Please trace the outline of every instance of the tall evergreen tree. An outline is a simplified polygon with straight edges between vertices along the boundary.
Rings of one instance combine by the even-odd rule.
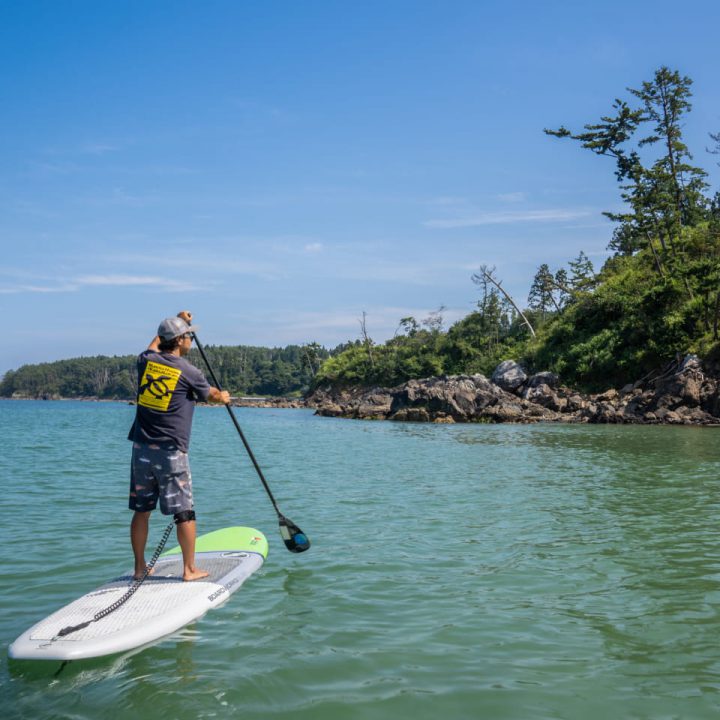
[[[682,138],[682,119],[692,108],[690,101],[692,80],[688,77],[681,77],[678,72],[662,66],[655,74],[653,81],[643,83],[641,88],[629,91],[643,103],[643,121],[653,123],[652,133],[639,141],[639,147],[660,143],[663,153],[653,166],[652,171],[660,184],[666,185],[671,197],[677,221],[682,225],[692,225],[702,218],[702,212],[706,203],[703,192],[707,187],[705,180],[707,173],[700,168],[687,164],[693,158]]]
[[[555,310],[559,310],[559,306],[554,297],[555,285],[554,278],[547,264],[542,264],[538,269],[534,277],[528,296],[528,306],[532,309],[540,311],[543,317],[554,308]]]
[[[554,288],[554,292],[557,296],[557,304],[561,310],[571,298],[571,293],[569,289],[569,280],[567,271],[563,268],[560,268],[555,274],[553,280]]]
[[[704,195],[706,172],[688,163],[692,157],[682,137],[683,118],[691,109],[691,79],[661,66],[650,82],[644,82],[639,89],[628,89],[632,96],[641,102],[639,107],[632,108],[626,101],[615,99],[613,115],[602,117],[600,123],[584,125],[585,132],[574,134],[564,127],[554,130],[545,129],[546,134],[562,138],[570,137],[597,154],[615,158],[615,173],[621,188],[621,196],[629,208],[623,213],[604,213],[611,219],[620,223],[609,246],[620,254],[631,254],[644,247],[650,246],[655,254],[657,269],[662,275],[664,262],[668,262],[667,253],[677,255],[684,228],[695,224],[705,216],[707,201]],[[659,149],[659,156],[648,166],[645,159],[648,149]],[[644,136],[638,137],[638,130],[649,128]]]
[[[571,273],[569,280],[569,284],[573,291],[580,292],[591,290],[597,282],[597,280],[592,262],[582,249],[578,256],[573,260],[568,263]]]

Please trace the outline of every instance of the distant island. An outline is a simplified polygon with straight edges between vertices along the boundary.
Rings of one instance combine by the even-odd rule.
[[[616,176],[623,212],[604,213],[615,225],[608,248],[614,253],[598,272],[582,250],[562,268],[539,265],[524,303],[507,293],[495,269],[481,263],[472,278],[478,299],[474,310],[446,330],[441,307],[426,318],[400,317],[394,337],[381,344],[373,341],[364,312],[360,321],[360,337],[331,350],[314,343],[273,349],[241,346],[207,348],[222,384],[234,395],[305,397],[331,414],[358,418],[357,406],[371,407],[361,399],[374,396],[382,410],[367,416],[390,417],[389,389],[415,387],[422,380],[428,389],[438,379],[493,377],[501,363],[512,360],[526,377],[521,393],[545,384],[557,398],[544,400],[548,410],[565,415],[582,394],[605,398],[590,403],[597,410],[604,401],[606,412],[588,410],[586,419],[605,417],[605,421],[674,422],[676,408],[698,409],[693,422],[711,423],[720,413],[716,381],[720,373],[720,193],[711,194],[705,169],[695,164],[683,137],[683,127],[691,107],[691,79],[662,66],[651,79],[614,102],[607,114],[576,133],[562,126],[544,131],[551,137],[573,140],[600,157],[599,162]],[[137,391],[133,356],[82,358],[22,367],[7,373],[0,382],[0,397],[86,397],[132,399]],[[720,155],[720,132],[708,131],[710,154]],[[471,378],[462,386],[465,393],[484,384]],[[531,379],[543,373],[555,378],[551,384]],[[414,410],[401,419],[426,419]],[[675,397],[677,401],[660,402],[660,396]],[[443,416],[453,418],[453,411],[442,410]],[[198,356],[190,359],[201,367]]]

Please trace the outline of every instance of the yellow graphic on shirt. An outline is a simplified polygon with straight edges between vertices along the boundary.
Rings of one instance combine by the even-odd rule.
[[[146,366],[140,385],[138,393],[138,404],[144,407],[162,411],[167,411],[173,392],[182,373],[180,369],[158,363],[149,361]]]

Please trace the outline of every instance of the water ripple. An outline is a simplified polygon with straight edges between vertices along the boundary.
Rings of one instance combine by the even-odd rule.
[[[312,537],[313,549],[300,557],[287,553],[279,538],[276,517],[226,415],[215,408],[199,408],[194,431],[192,457],[200,531],[237,523],[264,529],[272,547],[267,563],[228,604],[155,646],[119,656],[70,664],[55,678],[56,664],[2,662],[0,684],[11,717],[216,718],[239,716],[303,720],[464,717],[513,718],[716,718],[720,709],[720,551],[716,540],[720,509],[720,449],[715,431],[680,428],[521,426],[441,426],[354,422],[317,418],[307,411],[241,410],[237,413],[282,509]],[[10,515],[0,531],[4,546],[23,549],[7,558],[0,587],[0,629],[6,645],[31,623],[98,583],[109,562],[122,572],[128,565],[126,492],[129,447],[125,437],[133,409],[120,404],[0,402],[0,428],[7,444],[0,463]],[[151,543],[159,537],[163,522],[154,518]],[[43,428],[42,441],[29,437],[27,428]]]

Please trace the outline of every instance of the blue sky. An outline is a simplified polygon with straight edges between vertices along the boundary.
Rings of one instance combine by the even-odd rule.
[[[545,261],[555,270],[584,250],[600,266],[613,228],[600,212],[620,207],[611,162],[543,135],[542,127],[579,127],[609,111],[613,101],[666,65],[694,79],[694,107],[684,131],[697,163],[709,170],[713,191],[720,189],[718,159],[705,153],[709,132],[720,132],[717,41],[720,7],[716,2],[644,2],[624,3],[395,1],[374,2],[103,2],[0,2],[0,300],[5,330],[0,357],[0,373],[20,365],[83,355],[135,353],[145,346],[162,318],[187,308],[194,312],[205,344],[281,345],[314,341],[330,346],[357,337],[363,310],[370,334],[379,342],[392,335],[401,316],[423,317],[444,304],[448,324],[471,310],[478,296],[470,277],[480,264],[495,265],[505,287],[523,302],[537,267]]]

